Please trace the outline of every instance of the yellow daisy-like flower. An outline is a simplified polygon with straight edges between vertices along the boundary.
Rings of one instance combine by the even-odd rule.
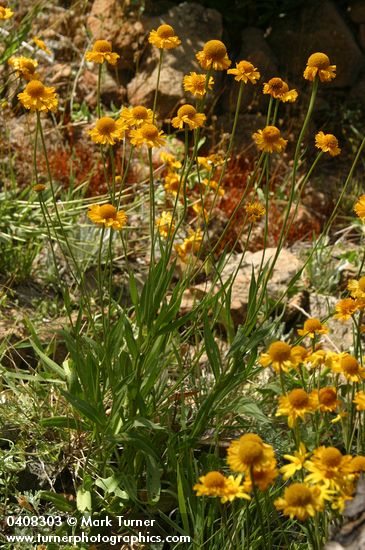
[[[325,134],[321,131],[316,134],[315,139],[315,146],[320,149],[324,152],[328,152],[332,157],[336,156],[340,154],[341,150],[338,146],[338,141],[336,137],[332,134]]]
[[[49,55],[51,55],[51,50],[46,46],[45,42],[38,37],[33,37],[33,41],[39,49],[43,50],[43,51]]]
[[[296,518],[300,521],[304,521],[309,517],[314,517],[316,513],[324,509],[324,501],[320,487],[314,487],[301,483],[294,483],[284,489],[284,497],[277,498],[274,502],[274,504],[277,510],[282,511],[284,515],[288,516],[292,519]]]
[[[301,336],[308,336],[311,338],[315,338],[315,336],[328,333],[328,328],[323,325],[322,324],[319,319],[315,318],[308,318],[304,323],[303,329],[298,329],[297,333]]]
[[[172,126],[175,128],[181,129],[184,127],[184,123],[188,125],[190,130],[192,130],[202,126],[206,120],[206,116],[202,113],[198,113],[194,107],[190,104],[186,104],[178,109],[177,116],[172,119]]]
[[[362,381],[365,377],[365,370],[354,357],[349,354],[341,354],[337,361],[335,361],[331,367],[333,371],[337,373],[341,373],[349,382],[353,382],[357,383]]]
[[[180,45],[181,41],[175,34],[173,27],[167,24],[164,24],[159,26],[157,30],[152,30],[149,35],[148,41],[153,45],[160,49],[172,49]]]
[[[351,471],[355,473],[360,474],[361,472],[365,472],[365,456],[360,455],[353,458],[350,464]]]
[[[252,84],[256,84],[258,79],[259,80],[261,76],[258,70],[254,66],[253,64],[245,60],[236,63],[236,68],[230,69],[226,72],[229,74],[235,75],[235,81],[242,81],[246,84],[247,82],[251,82]]]
[[[307,62],[307,66],[303,74],[304,78],[310,81],[314,81],[315,77],[318,76],[321,82],[327,82],[333,80],[336,76],[336,65],[330,65],[330,61],[327,55],[320,52],[318,52],[313,54],[309,57]]]
[[[199,74],[191,71],[189,75],[184,76],[183,80],[183,84],[184,90],[189,92],[193,94],[196,98],[201,99],[205,96],[207,91],[212,89],[214,84],[214,80],[212,76],[209,77],[209,82],[210,83],[206,84],[206,74]]]
[[[163,132],[158,130],[158,128],[153,124],[148,124],[143,125],[139,128],[135,130],[131,130],[130,135],[132,144],[138,147],[142,146],[144,143],[149,148],[162,146],[165,145],[165,136]]]
[[[266,208],[260,202],[256,201],[253,202],[248,204],[246,204],[245,209],[248,215],[248,221],[252,223],[258,220],[265,215],[266,211]]]
[[[211,154],[211,155],[204,157],[206,156],[198,156],[197,159],[198,165],[209,171],[211,171],[216,167],[221,165],[224,163],[224,159],[218,154]]]
[[[171,171],[166,174],[165,179],[164,188],[166,192],[166,193],[170,193],[176,197],[177,193],[179,189],[181,179],[179,174],[175,172]],[[180,194],[182,190],[183,189],[180,189]]]
[[[215,180],[207,178],[204,178],[201,182],[207,189],[211,189],[215,191],[216,191],[219,196],[223,196],[225,192],[223,188],[222,189],[222,185],[218,186],[218,182]]]
[[[32,190],[38,193],[39,193],[43,192],[46,188],[46,185],[44,184],[37,184],[32,186]]]
[[[175,156],[163,150],[160,154],[160,160],[170,169],[178,169],[182,167],[182,166],[181,162],[177,160]]]
[[[0,6],[0,20],[6,20],[11,18],[14,14],[14,12],[9,8],[2,6]]]
[[[357,216],[363,220],[365,220],[365,195],[362,195],[357,202],[354,207],[354,210]]]
[[[280,468],[280,473],[282,474],[283,480],[287,480],[295,475],[296,472],[302,470],[305,460],[309,457],[311,453],[306,451],[305,445],[301,442],[299,446],[299,451],[295,451],[293,455],[286,454],[282,456],[291,463],[285,465]]]
[[[35,79],[30,81],[25,88],[23,92],[19,93],[17,97],[25,108],[34,111],[54,111],[57,109],[58,101],[54,87],[47,87],[40,81]]]
[[[363,391],[358,391],[355,395],[353,402],[357,405],[356,408],[357,411],[365,411],[365,392]]]
[[[328,353],[324,350],[321,350],[321,349],[309,354],[306,360],[307,364],[309,364],[310,368],[314,369],[318,367],[322,367],[325,364],[328,357]]]
[[[227,69],[232,64],[228,57],[227,52],[226,46],[219,40],[211,40],[206,42],[203,48],[203,50],[197,53],[196,57],[202,68],[206,70],[213,68],[215,70],[223,70]]]
[[[101,225],[107,228],[112,228],[115,230],[121,230],[125,225],[127,221],[127,216],[123,210],[117,211],[116,207],[110,204],[106,204],[102,205],[95,204],[91,205],[87,214],[90,220],[97,225]]]
[[[236,498],[243,498],[247,500],[252,499],[248,493],[248,486],[246,482],[241,486],[242,476],[238,476],[235,478],[232,476],[226,477],[218,471],[212,471],[207,474],[199,478],[200,483],[194,485],[193,490],[197,492],[197,496],[203,496],[220,497],[222,503],[233,500]]]
[[[272,485],[279,474],[279,471],[274,467],[261,470],[252,469],[250,480],[247,481],[250,490],[252,490],[252,486],[253,484],[258,487],[262,491],[267,491],[268,487]]]
[[[147,108],[143,106],[137,106],[128,108],[124,107],[123,108],[120,114],[120,118],[125,121],[128,126],[140,126],[144,124],[153,122],[153,114],[152,110]]]
[[[318,399],[314,392],[310,394],[300,388],[291,391],[286,395],[279,397],[279,406],[275,416],[288,416],[288,425],[291,429],[295,426],[298,418],[305,419],[305,414],[314,413],[318,406]]]
[[[11,65],[16,72],[18,77],[23,76],[27,80],[38,79],[38,76],[36,72],[36,68],[38,65],[38,61],[26,57],[21,56],[17,57],[10,57],[7,64]]]
[[[112,65],[115,65],[120,56],[116,53],[112,51],[112,46],[110,42],[106,40],[96,40],[93,46],[91,51],[86,52],[85,56],[87,61],[94,62],[101,65],[105,61]]]
[[[309,351],[304,347],[300,345],[298,345],[292,347],[292,355],[297,358],[297,360],[298,364],[303,363],[308,360],[308,358],[310,355],[310,351]]]
[[[365,299],[365,276],[363,276],[358,280],[353,279],[349,280],[347,287],[352,297],[355,298]]]
[[[341,403],[337,397],[337,391],[335,387],[326,387],[320,389],[318,393],[318,398],[319,410],[322,412],[335,412],[338,407],[339,407]]]
[[[264,129],[260,130],[253,134],[253,138],[259,150],[270,153],[277,152],[282,152],[285,148],[287,144],[287,140],[283,139],[281,136],[280,130],[274,126],[266,126]]]
[[[283,342],[279,341],[275,341],[270,345],[267,353],[262,353],[259,359],[259,363],[264,367],[272,366],[276,373],[279,373],[282,369],[282,371],[286,372],[297,367],[299,362],[297,355],[293,354],[291,346]]]
[[[96,123],[94,128],[88,132],[92,139],[95,143],[99,143],[103,145],[109,144],[114,146],[117,141],[121,141],[125,136],[125,132],[128,128],[124,121],[120,119],[116,121],[110,117],[101,117]]]
[[[298,96],[298,92],[294,89],[290,90],[288,84],[278,77],[274,77],[264,84],[263,93],[271,95],[274,99],[278,99],[283,102],[295,102]]]
[[[336,313],[333,317],[342,321],[346,321],[351,318],[353,314],[357,311],[358,308],[357,301],[352,298],[346,298],[341,300],[337,303],[335,307]]]
[[[203,234],[200,228],[195,231],[191,230],[189,231],[190,235],[188,238],[185,238],[182,244],[176,244],[175,249],[178,254],[184,261],[188,255],[193,254],[199,251],[203,238]]]
[[[304,466],[310,473],[305,478],[305,482],[323,485],[332,490],[336,490],[340,491],[347,486],[352,479],[350,465],[353,458],[349,455],[342,455],[340,451],[334,447],[329,447],[321,446],[314,451],[311,460],[306,461]]]
[[[252,472],[264,470],[275,470],[276,466],[276,461],[273,447],[264,443],[260,437],[256,434],[249,433],[244,435],[238,440],[233,441],[228,448],[227,453],[227,463],[231,470],[237,472],[245,472],[248,477]]]
[[[161,215],[161,217],[156,220],[156,224],[158,228],[159,232],[162,237],[166,239],[174,232],[175,226],[172,216],[170,212],[163,211]]]

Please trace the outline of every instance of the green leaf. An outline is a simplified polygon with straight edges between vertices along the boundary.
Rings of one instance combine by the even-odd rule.
[[[40,494],[40,498],[52,503],[59,510],[66,512],[71,512],[75,511],[75,503],[70,502],[64,497],[56,493],[53,493],[49,491],[42,491]]]
[[[212,333],[210,329],[208,317],[206,315],[204,318],[204,335],[205,347],[209,362],[216,380],[218,379],[222,371],[222,366],[220,354],[218,347],[215,341]]]
[[[81,512],[89,511],[90,513],[92,510],[92,502],[91,495],[90,491],[85,490],[81,488],[77,490],[76,499],[77,509]]]
[[[254,401],[250,399],[245,398],[241,398],[235,402],[232,408],[236,413],[251,417],[253,418],[262,424],[269,424],[270,420],[262,411]]]

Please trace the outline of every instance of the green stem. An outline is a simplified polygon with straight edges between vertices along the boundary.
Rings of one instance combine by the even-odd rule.
[[[153,124],[154,124],[156,116],[156,109],[157,103],[158,91],[159,87],[161,70],[163,58],[163,53],[164,51],[162,47],[160,50],[160,54],[158,67],[157,80],[153,104],[153,121],[152,119]]]
[[[104,65],[100,64],[99,65],[98,73],[97,92],[97,115],[100,120],[101,114],[101,86],[102,66]]]

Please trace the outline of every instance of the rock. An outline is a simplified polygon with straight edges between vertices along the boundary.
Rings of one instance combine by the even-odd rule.
[[[156,28],[163,23],[172,25],[180,39],[182,43],[179,47],[166,51],[164,56],[160,80],[158,102],[158,111],[161,119],[172,115],[184,95],[182,82],[184,76],[191,71],[202,72],[195,57],[196,53],[201,50],[205,42],[213,38],[220,39],[223,31],[221,15],[215,10],[205,8],[198,4],[184,2],[170,10],[162,16],[144,21],[146,32]],[[128,100],[131,105],[143,104],[152,106],[157,79],[158,63],[160,52],[156,47],[148,47],[147,54],[141,61],[139,73],[135,76],[127,86]],[[219,74],[217,72],[215,78],[216,83],[214,88],[216,92],[219,82]],[[190,93],[188,101],[193,101]]]
[[[266,127],[266,119],[263,115],[257,114],[245,114],[240,114],[238,120],[234,140],[234,148],[242,153],[246,150],[251,149],[254,153],[255,149],[255,145],[251,135],[258,130],[258,129]],[[218,118],[217,125],[217,129],[221,134],[225,132],[231,134],[233,122],[233,113],[225,113]]]
[[[352,88],[349,96],[352,101],[358,103],[361,107],[365,108],[365,75],[363,75],[358,81],[353,88]]]
[[[361,23],[365,23],[365,1],[361,0],[359,1],[352,2],[348,8],[349,15],[352,21],[357,24]]]
[[[361,47],[365,50],[365,24],[361,24],[359,28],[359,35],[360,43]]]
[[[333,82],[326,84],[336,88],[349,87],[355,82],[364,63],[364,57],[345,22],[331,1],[326,1],[305,4],[297,14],[278,20],[268,38],[268,42],[276,53],[281,69],[297,82],[303,73],[308,57],[315,52],[324,52],[329,56],[331,63],[337,65],[337,75]]]
[[[330,332],[322,337],[325,344],[324,347],[336,351],[349,351],[349,349],[353,344],[353,339],[351,323],[347,322],[343,322],[337,319],[329,318],[326,322]],[[329,296],[313,293],[311,293],[309,299],[310,316],[321,319],[326,318],[329,314],[334,313],[336,304],[339,300],[333,296]]]
[[[126,97],[126,90],[123,85],[118,84],[111,74],[103,70],[101,84],[101,102],[108,106],[113,102],[116,107],[120,108]],[[95,109],[97,98],[97,84],[98,78],[97,74],[88,70],[85,70],[81,78],[79,79],[77,87],[77,101],[80,102],[85,101],[90,108]]]

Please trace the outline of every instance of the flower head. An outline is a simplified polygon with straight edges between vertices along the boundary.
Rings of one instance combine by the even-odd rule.
[[[251,82],[252,84],[256,84],[258,79],[260,79],[261,76],[258,70],[254,66],[253,64],[248,61],[243,60],[235,64],[237,68],[230,69],[226,72],[229,74],[235,75],[235,81],[242,81],[246,84],[247,82]]]
[[[180,45],[181,41],[175,34],[173,27],[167,24],[164,24],[159,26],[157,30],[152,30],[149,35],[148,41],[153,45],[160,49],[172,49]]]
[[[358,474],[362,472],[365,472],[365,456],[360,455],[353,458],[350,464],[351,471]]]
[[[37,79],[38,77],[37,73],[35,72],[38,65],[38,61],[26,57],[21,56],[17,57],[13,57],[9,58],[8,62],[13,68],[17,73],[18,77],[23,76],[27,80]]]
[[[85,56],[87,61],[95,62],[96,63],[101,64],[105,61],[112,65],[115,65],[120,56],[116,53],[112,51],[112,46],[110,42],[106,40],[96,40],[93,46],[91,51],[86,52]]]
[[[354,207],[354,210],[357,216],[363,220],[365,220],[365,195],[362,195],[356,203]]]
[[[353,279],[349,280],[347,288],[348,288],[352,297],[357,298],[365,299],[365,276],[363,276],[358,280]]]
[[[342,455],[340,451],[334,447],[329,447],[321,446],[314,451],[311,460],[306,461],[304,466],[310,473],[305,478],[305,482],[324,485],[330,489],[339,490],[344,489],[347,483],[351,480],[350,475],[351,473],[350,464],[353,458],[349,455]]]
[[[285,148],[287,144],[287,140],[283,139],[281,136],[280,130],[274,126],[266,126],[264,129],[260,130],[253,134],[253,138],[259,150],[270,153],[275,152],[282,152]]]
[[[331,367],[334,372],[340,373],[350,382],[361,382],[365,377],[365,370],[359,363],[356,358],[349,354],[343,354],[335,364]]]
[[[264,84],[263,93],[271,95],[274,99],[278,99],[283,102],[295,102],[298,96],[298,92],[294,89],[290,90],[288,84],[278,77],[274,77]]]
[[[257,201],[248,204],[246,204],[245,209],[248,215],[248,221],[252,223],[259,220],[260,218],[264,216],[266,212],[266,207],[265,209],[264,205]]]
[[[125,123],[130,127],[135,126],[140,126],[144,124],[153,122],[153,114],[152,110],[147,108],[143,106],[138,105],[138,106],[127,108],[123,107],[119,117],[126,122]]]
[[[58,101],[54,87],[47,87],[40,81],[35,79],[30,81],[26,86],[23,92],[19,93],[17,97],[25,108],[34,111],[54,111],[57,109]]]
[[[191,131],[192,130],[202,126],[206,120],[206,116],[202,113],[198,113],[194,107],[190,104],[186,104],[178,109],[177,116],[172,119],[172,126],[176,128],[182,129],[184,126],[186,123]]]
[[[163,146],[165,143],[164,135],[162,131],[159,131],[157,127],[153,124],[148,123],[143,125],[139,128],[135,130],[131,130],[130,134],[131,138],[131,143],[138,147],[146,144],[148,148]]]
[[[127,127],[124,121],[120,119],[116,121],[110,117],[101,117],[96,123],[95,128],[89,131],[89,134],[95,143],[114,145],[116,141],[120,141],[124,138]]]
[[[336,313],[333,317],[342,321],[345,321],[351,318],[353,314],[357,311],[358,307],[356,300],[352,298],[346,298],[341,300],[337,303],[335,307]]]
[[[303,329],[298,329],[297,333],[301,336],[308,336],[311,338],[315,338],[315,336],[328,333],[328,328],[323,325],[322,324],[319,319],[315,318],[308,318],[304,323]]]
[[[184,76],[183,80],[183,84],[184,90],[189,92],[193,94],[197,99],[203,98],[208,90],[212,90],[214,84],[214,80],[212,76],[209,77],[209,81],[207,85],[206,78],[207,78],[205,74],[199,74],[191,71],[189,75]]]
[[[2,6],[0,6],[0,20],[5,20],[11,18],[14,14],[14,12],[9,8]]]
[[[262,353],[259,359],[259,363],[264,367],[272,366],[274,370],[278,373],[282,370],[282,371],[287,372],[292,369],[296,368],[299,362],[297,357],[294,353],[293,355],[291,346],[283,342],[279,341],[275,341],[270,345],[267,353]]]
[[[231,442],[231,443],[227,451],[227,463],[232,471],[241,472],[245,472],[247,476],[252,472],[264,470],[274,470],[276,466],[276,461],[274,451],[271,445],[265,444],[257,434],[249,433],[244,435],[238,440]]]
[[[202,231],[198,228],[196,231],[190,230],[190,236],[184,239],[183,244],[175,244],[175,249],[178,255],[184,260],[186,259],[187,255],[195,253],[199,251],[203,237]]]
[[[287,394],[279,397],[279,406],[275,416],[288,416],[288,425],[291,429],[295,426],[298,418],[304,419],[306,414],[315,412],[318,405],[318,401],[316,396],[313,392],[309,394],[304,390],[300,388],[293,390]]]
[[[166,192],[171,194],[175,196],[176,197],[178,190],[179,192],[179,187],[181,187],[181,179],[178,173],[177,173],[173,171],[170,171],[166,174],[165,179],[164,188]],[[181,194],[181,190],[180,188],[180,192]]]
[[[43,50],[43,51],[49,55],[51,55],[51,52],[47,46],[46,46],[45,42],[38,37],[33,37],[33,41],[39,49]]]
[[[301,442],[299,446],[299,451],[295,451],[293,455],[286,454],[282,456],[290,463],[285,465],[280,468],[280,472],[282,475],[284,481],[294,476],[296,472],[302,470],[304,462],[310,455],[310,453],[306,451],[305,445]]]
[[[212,68],[215,70],[225,70],[232,64],[228,57],[227,52],[226,46],[219,40],[211,40],[206,42],[203,48],[203,50],[197,53],[196,57],[200,64],[203,69],[206,70]]]
[[[336,65],[330,65],[330,61],[327,55],[320,52],[318,52],[313,54],[309,57],[307,62],[307,66],[303,74],[304,78],[310,81],[314,81],[315,77],[318,76],[321,82],[327,82],[333,80],[336,76]]]
[[[202,185],[208,190],[214,190],[216,194],[220,195],[218,196],[223,196],[225,192],[222,186],[222,184],[219,184],[216,180],[209,178],[204,178],[201,182]]]
[[[166,239],[171,236],[175,229],[175,224],[174,224],[172,216],[170,212],[163,211],[161,215],[161,217],[156,220],[156,224],[158,228],[159,232],[162,237]]]
[[[303,483],[294,483],[284,489],[284,497],[279,498],[274,501],[274,504],[277,510],[281,511],[292,519],[296,518],[300,521],[304,521],[309,517],[315,517],[316,512],[324,510],[324,502],[321,490],[317,487],[312,487]]]
[[[236,480],[233,476],[226,477],[218,471],[212,471],[207,474],[199,478],[200,483],[196,484],[193,488],[196,492],[198,496],[205,496],[220,497],[222,503],[233,500],[236,498],[244,498],[250,501],[250,497],[247,493],[247,484],[241,485],[242,480],[242,476],[237,476]]]
[[[182,167],[182,165],[180,161],[178,161],[174,155],[165,151],[161,151],[160,156],[160,160],[170,169],[178,169]]]
[[[316,147],[320,149],[324,152],[328,152],[332,156],[336,156],[340,154],[341,150],[338,146],[338,141],[336,137],[332,134],[325,134],[321,131],[316,134],[315,139],[315,143]]]
[[[335,387],[324,387],[319,390],[318,394],[318,398],[319,410],[322,412],[333,412],[337,409],[340,404],[340,402],[337,397],[337,391]]]
[[[95,204],[91,205],[87,214],[90,220],[97,225],[101,225],[107,228],[112,228],[116,230],[121,230],[125,225],[127,221],[127,216],[123,210],[117,211],[116,207],[110,204],[105,204],[101,205]]]
[[[353,402],[357,405],[356,408],[357,411],[365,411],[365,392],[363,391],[358,391],[355,395]]]

